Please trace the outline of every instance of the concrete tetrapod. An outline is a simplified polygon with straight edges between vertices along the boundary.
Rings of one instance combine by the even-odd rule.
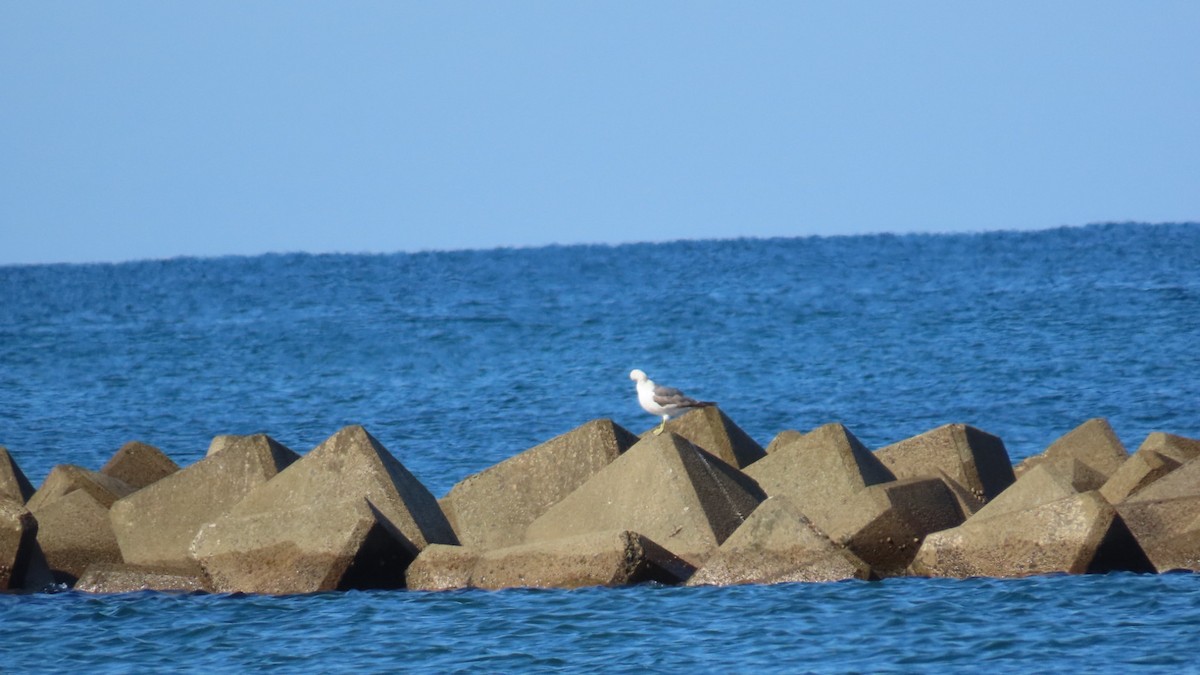
[[[645,536],[697,567],[745,520],[765,496],[753,480],[674,433],[665,432],[661,435],[644,438],[532,523],[525,534],[526,543],[564,538],[587,532],[614,531],[633,531]]]
[[[420,550],[432,543],[458,543],[434,497],[405,467],[360,425],[342,429],[272,479],[255,488],[223,516],[200,529],[190,549],[219,590],[261,593],[299,593],[352,588],[395,588],[404,586],[404,570]],[[219,458],[227,449],[212,455]]]
[[[298,459],[298,455],[265,435],[241,436],[225,451],[197,462],[117,501],[110,510],[110,520],[125,563],[146,566],[163,566],[199,572],[199,564],[191,557],[190,548],[200,527],[216,520],[244,498],[252,489],[265,483]]]
[[[1015,481],[1011,461],[1002,440],[997,437],[965,424],[948,424],[879,449],[874,454],[898,479],[943,476],[962,487],[972,498],[959,501],[967,516],[996,496]]]
[[[521,543],[526,529],[537,518],[568,495],[637,442],[637,437],[609,420],[595,420],[503,461],[456,484],[439,503],[462,545],[486,549],[503,548]]]
[[[743,469],[763,457],[765,453],[762,447],[747,434],[716,406],[708,406],[694,409],[679,417],[669,420],[665,426],[665,431],[670,431],[688,440],[698,447],[736,468]],[[653,429],[642,433],[640,438],[645,438],[652,433]]]
[[[1110,477],[1128,457],[1127,451],[1107,421],[1102,418],[1093,418],[1083,423],[1051,443],[1041,454],[1025,459],[1013,470],[1018,478],[1025,472],[1042,463],[1056,464],[1073,459],[1083,463],[1103,476],[1102,482]]]
[[[143,488],[179,470],[179,466],[156,447],[137,441],[132,441],[122,446],[104,466],[100,469],[100,473],[116,478],[136,489]]]
[[[838,422],[822,426],[781,447],[744,470],[769,496],[788,496],[814,524],[823,529],[837,513],[840,504],[867,486],[895,480],[895,476],[847,429]]]
[[[687,586],[834,581],[848,579],[867,579],[871,577],[871,567],[846,549],[837,545],[815,527],[786,495],[766,499],[687,582]]]

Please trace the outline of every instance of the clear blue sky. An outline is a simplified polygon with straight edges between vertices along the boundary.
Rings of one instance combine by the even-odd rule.
[[[46,2],[0,0],[0,263],[97,261],[289,251],[386,251],[750,236],[1042,228],[1113,220],[1200,221],[1200,2],[471,2],[146,1]]]

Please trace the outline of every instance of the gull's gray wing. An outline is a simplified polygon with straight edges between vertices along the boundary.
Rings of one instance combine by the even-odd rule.
[[[669,406],[682,407],[695,406],[701,403],[694,399],[690,398],[677,388],[662,386],[656,386],[653,392],[654,396],[654,402],[663,407],[671,407]]]

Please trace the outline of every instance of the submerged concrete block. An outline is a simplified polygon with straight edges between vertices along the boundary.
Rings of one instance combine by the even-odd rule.
[[[1200,571],[1200,493],[1156,499],[1142,499],[1140,493],[1117,505],[1118,512],[1158,573],[1179,570]]]
[[[824,529],[834,542],[845,547],[866,563],[880,576],[901,576],[915,556],[922,541],[928,534],[958,526],[963,522],[964,516],[949,485],[940,478],[910,478],[868,486],[842,502]]]
[[[79,489],[47,502],[40,503],[36,510],[30,509],[38,522],[38,542],[56,582],[73,584],[90,564],[101,562],[122,562],[121,554],[109,520],[108,507],[87,490]]]
[[[440,503],[461,544],[482,549],[503,548],[521,543],[525,531],[533,521],[580,486],[637,442],[638,438],[610,420],[596,420],[501,462],[456,484]]]
[[[228,514],[216,523],[202,527],[193,544],[193,555],[202,565],[217,591],[269,594],[293,594],[356,589],[395,589],[404,587],[404,570],[418,553],[412,543],[368,500],[360,499],[271,510],[230,518]]]
[[[744,470],[769,496],[787,496],[819,527],[823,527],[836,512],[839,504],[867,486],[895,480],[894,475],[843,425],[835,423],[822,426],[766,456]]]
[[[158,448],[138,441],[134,441],[124,444],[101,469],[100,473],[116,478],[136,489],[145,487],[179,470],[179,466]]]
[[[1200,458],[1191,460],[1129,496],[1117,505],[1119,512],[1157,570],[1161,572],[1177,569],[1200,571]]]
[[[766,455],[763,449],[715,405],[694,409],[679,417],[668,420],[664,431],[670,431],[688,440],[693,444],[733,466],[742,469]],[[648,430],[642,434],[640,438],[645,438],[654,431]]]
[[[21,590],[37,590],[52,582],[49,572],[37,542],[38,523],[31,513],[17,501],[0,497],[0,591]]]
[[[1072,459],[1081,462],[1102,475],[1104,480],[1108,479],[1128,457],[1127,451],[1106,420],[1102,418],[1094,418],[1085,422],[1056,440],[1042,454],[1025,459],[1015,468],[1015,473],[1018,478],[1025,472],[1042,463],[1058,464]]]
[[[791,582],[816,582],[871,578],[871,567],[847,549],[837,545],[811,523],[788,497],[780,496],[766,499],[687,582],[687,586],[744,584],[748,583],[763,584]]]
[[[214,521],[234,506],[254,488],[265,483],[299,458],[297,454],[264,435],[242,436],[222,453],[204,459],[115,502],[110,511],[111,524],[125,562],[145,566],[165,566],[199,571],[198,564],[190,557],[190,546],[201,526]]]
[[[1054,573],[1098,573],[1118,570],[1149,571],[1149,562],[1112,506],[1095,490],[1022,510],[981,518],[982,511],[958,527],[927,535],[909,570],[916,575],[959,577],[983,576],[992,577],[1016,577]]]
[[[591,586],[623,586],[652,581],[667,584],[677,584],[688,578],[695,570],[694,566],[639,533],[627,531],[586,533],[561,539],[545,540],[484,552],[478,559],[471,572],[470,583],[472,587],[495,590],[505,588],[529,587],[538,588],[575,588]]]
[[[698,565],[722,543],[750,514],[765,496],[753,480],[674,433],[666,432],[640,441],[532,523],[524,535],[527,543],[566,538],[582,533],[625,530],[637,532],[666,548],[693,565]]]
[[[201,528],[190,549],[219,590],[264,593],[299,593],[348,588],[391,588],[404,586],[404,570],[420,550],[432,543],[458,543],[435,498],[407,469],[361,426],[350,426],[341,430],[267,482],[255,488],[216,521]]]
[[[409,590],[422,591],[437,591],[471,588],[471,574],[483,551],[472,547],[452,545],[431,544],[418,554],[416,558],[406,569],[406,585]]]
[[[175,592],[212,592],[212,586],[202,574],[189,574],[173,568],[163,568],[114,563],[94,563],[85,570],[74,587],[76,591],[100,594],[114,594],[144,591]]]
[[[7,499],[24,505],[32,496],[35,491],[32,485],[9,452],[4,446],[0,446],[0,500]]]
[[[876,450],[875,456],[899,479],[937,476],[942,475],[962,486],[974,499],[965,501],[968,508],[975,503],[982,504],[995,497],[1016,480],[1007,450],[1000,438],[965,424],[949,424]]]

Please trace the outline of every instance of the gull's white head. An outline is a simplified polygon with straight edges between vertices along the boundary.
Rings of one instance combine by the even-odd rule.
[[[643,382],[648,379],[645,373],[638,369],[633,369],[629,375],[630,379],[639,382]]]

